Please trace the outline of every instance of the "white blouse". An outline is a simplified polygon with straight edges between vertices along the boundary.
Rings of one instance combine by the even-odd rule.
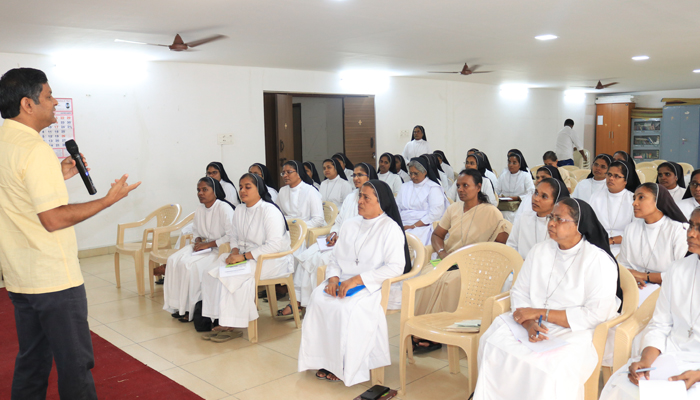
[[[412,158],[418,157],[423,154],[428,154],[432,153],[429,143],[425,140],[422,139],[418,140],[411,140],[406,144],[402,154],[405,160],[406,164],[408,164]]]
[[[598,181],[593,178],[583,180],[577,184],[571,197],[580,199],[590,204],[590,200],[594,193],[602,190],[607,189],[606,179]]]
[[[398,193],[403,183],[401,177],[398,175],[390,172],[384,173],[386,174],[379,173],[378,176],[379,179],[387,183],[391,188],[394,195]]]
[[[219,181],[226,195],[224,200],[226,200],[234,205],[240,204],[240,201],[238,197],[238,193],[235,185],[225,181],[223,179]]]
[[[401,178],[404,184],[405,183],[410,181],[410,177],[407,172],[403,171],[404,170],[399,170],[398,174]]]
[[[359,191],[360,190],[356,189],[352,192],[345,198],[334,223],[331,229],[331,233],[335,232],[337,234],[340,230],[344,222],[358,215],[358,209]]]
[[[268,186],[266,186],[269,193],[270,193],[272,201],[276,203],[277,202],[278,194],[277,190]]]
[[[441,165],[441,167],[446,175],[449,182],[448,181],[448,186],[452,184],[455,180],[454,175],[454,169],[449,165],[443,162]]]
[[[498,187],[500,190],[500,194],[504,196],[521,196],[534,193],[535,189],[532,177],[529,172],[519,170],[517,173],[513,174],[507,171],[498,178]]]
[[[686,188],[681,187],[680,185],[675,185],[677,186],[673,189],[669,190],[669,192],[675,201],[677,202],[683,199],[683,197],[686,191]]]
[[[228,204],[220,200],[216,200],[210,208],[206,208],[203,204],[199,204],[195,210],[195,214],[193,220],[193,229],[192,233],[194,238],[201,238],[208,242],[211,241],[216,241],[217,247],[228,242],[233,229],[233,222],[234,209]]]
[[[342,202],[349,193],[351,193],[354,187],[351,183],[337,175],[334,179],[326,179],[321,183],[320,192],[322,201],[331,201],[339,208],[342,206]]]
[[[637,218],[625,228],[618,258],[618,262],[622,266],[642,272],[662,272],[662,279],[673,261],[684,258],[688,250],[686,234],[683,224],[664,216],[654,224],[648,224],[642,219]]]
[[[522,215],[516,219],[506,244],[516,250],[524,260],[527,257],[531,249],[537,244],[549,239],[546,217],[538,217],[535,212],[531,212]]]
[[[625,189],[617,193],[612,193],[608,190],[601,190],[593,195],[589,204],[595,212],[599,221],[608,233],[609,237],[613,237],[623,235],[625,228],[635,219],[633,208],[633,193]],[[611,250],[614,255],[618,254],[620,250],[620,244],[615,244],[610,246]]]
[[[286,216],[292,218],[301,218],[306,223],[308,228],[312,228],[325,226],[325,219],[323,210],[323,206],[320,193],[313,187],[301,181],[296,187],[291,188],[288,184],[280,189],[277,203]]]
[[[680,200],[676,202],[681,211],[686,217],[687,220],[689,220],[693,210],[700,206],[700,204],[692,197]]]

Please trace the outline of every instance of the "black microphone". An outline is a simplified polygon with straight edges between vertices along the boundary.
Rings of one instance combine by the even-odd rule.
[[[72,139],[65,142],[66,149],[70,154],[71,158],[76,161],[76,167],[90,195],[93,195],[97,193],[97,191],[93,184],[92,180],[87,169],[84,164],[81,156],[79,150],[77,143]]]

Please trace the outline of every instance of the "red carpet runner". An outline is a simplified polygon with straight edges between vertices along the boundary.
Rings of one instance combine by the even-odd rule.
[[[92,337],[95,360],[95,366],[92,370],[97,392],[99,399],[121,399],[158,400],[167,399],[171,400],[190,399],[202,400],[202,398],[175,382],[137,360],[92,332]],[[0,330],[0,399],[10,399],[13,370],[18,347],[13,305],[4,287],[0,292]],[[49,381],[47,399],[59,399],[57,387],[57,373],[54,365]]]

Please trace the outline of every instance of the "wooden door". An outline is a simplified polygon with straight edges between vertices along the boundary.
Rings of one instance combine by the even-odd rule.
[[[293,115],[292,96],[285,94],[264,93],[264,100],[265,140],[266,148],[266,165],[273,176],[273,180],[279,185],[280,181],[280,177],[281,167],[286,161],[294,159],[294,152],[295,144],[293,130]]]
[[[612,124],[611,128],[612,132],[612,140],[615,151],[623,150],[629,153],[630,151],[630,117],[631,109],[634,108],[634,103],[621,103],[617,104],[612,104]]]
[[[344,97],[343,105],[344,113],[344,145],[345,153],[350,160],[354,163],[365,162],[372,166],[376,166],[376,133],[374,100],[374,96],[369,96],[365,97]]]
[[[614,153],[612,139],[612,119],[611,121],[612,113],[612,104],[598,104],[596,108],[597,109],[596,116],[596,128],[595,155],[603,153],[612,155]]]

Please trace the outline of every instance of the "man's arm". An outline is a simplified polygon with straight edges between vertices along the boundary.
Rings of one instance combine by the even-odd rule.
[[[127,182],[128,174],[124,174],[119,180],[115,180],[105,197],[85,203],[65,205],[54,208],[38,214],[39,220],[47,231],[51,232],[73,226],[93,216],[124,198],[133,190],[141,184],[141,181],[128,186]]]

